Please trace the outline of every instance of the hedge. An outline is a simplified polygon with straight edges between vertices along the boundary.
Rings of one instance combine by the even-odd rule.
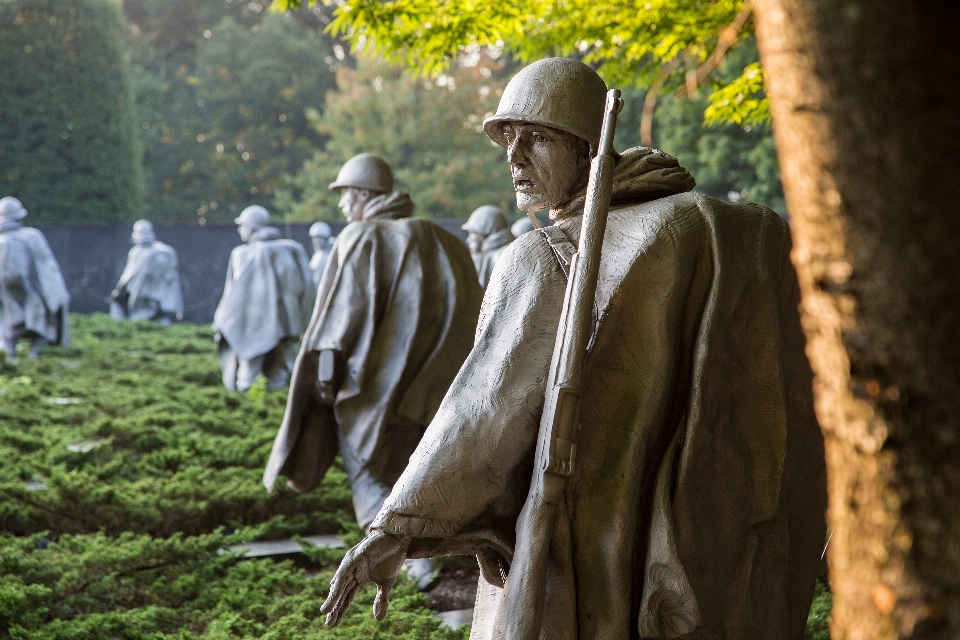
[[[116,0],[0,0],[0,191],[0,195],[17,196],[30,212],[34,223],[101,223],[139,218],[142,196],[142,174],[123,18]]]

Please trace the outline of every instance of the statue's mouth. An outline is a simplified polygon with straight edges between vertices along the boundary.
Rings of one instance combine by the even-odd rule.
[[[518,178],[513,180],[514,188],[516,192],[527,194],[537,192],[536,186],[533,181],[525,179]]]

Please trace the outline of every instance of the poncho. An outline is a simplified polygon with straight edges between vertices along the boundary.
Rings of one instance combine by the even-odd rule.
[[[264,475],[264,485],[271,491],[279,474],[287,476],[292,487],[304,492],[316,487],[339,450],[351,481],[358,521],[364,526],[372,520],[435,412],[471,346],[482,295],[467,247],[457,238],[430,221],[382,216],[348,224],[337,238],[318,290],[317,302],[295,366],[286,411]],[[332,407],[321,403],[315,395],[317,352],[327,349],[338,350],[345,359],[345,376]]]
[[[566,487],[551,540],[541,638],[556,640],[627,640],[631,638],[802,639],[824,542],[825,481],[823,441],[812,410],[811,376],[799,323],[797,279],[788,258],[791,237],[784,221],[764,206],[730,203],[689,192],[694,180],[670,157],[645,148],[625,152],[617,165],[612,208],[605,234],[577,441],[576,468]],[[474,346],[407,467],[371,527],[412,539],[408,557],[477,552],[483,573],[470,638],[503,638],[505,604],[511,597],[510,564],[518,535],[527,535],[520,515],[529,488],[546,383],[566,285],[565,268],[572,246],[542,233],[525,233],[500,258],[487,289]],[[583,200],[576,198],[552,215],[572,241],[578,238]],[[502,572],[507,574],[505,588],[496,587]]]
[[[69,336],[67,307],[70,298],[58,264],[41,232],[35,229],[21,226],[19,222],[8,222],[0,227],[0,328],[6,338],[19,337],[23,331],[29,331],[54,344],[69,346]]]
[[[266,227],[253,233],[248,243],[237,247],[231,252],[223,295],[214,316],[213,328],[224,338],[237,357],[248,360],[271,351],[283,338],[298,338],[305,330],[314,298],[314,288],[306,251],[298,242],[281,238],[278,229]]]
[[[472,255],[481,287],[486,288],[497,260],[507,247],[514,239],[513,232],[508,228],[493,233],[486,237],[480,245],[480,251]]]
[[[118,304],[125,299],[126,318],[131,320],[144,319],[151,319],[157,312],[178,315],[183,313],[183,303],[176,251],[170,246],[158,241],[135,244],[129,251],[126,265],[115,288],[119,293]]]

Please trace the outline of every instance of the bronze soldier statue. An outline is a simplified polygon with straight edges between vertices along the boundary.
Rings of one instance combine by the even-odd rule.
[[[313,248],[313,253],[310,260],[309,266],[314,279],[314,286],[319,285],[320,280],[330,254],[334,240],[334,236],[331,228],[329,224],[322,221],[313,223],[309,230],[309,234]]]
[[[485,289],[498,258],[514,238],[503,212],[498,206],[484,205],[473,211],[467,221],[461,228],[469,233],[466,241],[474,261],[478,274],[481,287]]]
[[[411,460],[363,540],[345,556],[322,610],[335,625],[359,588],[372,580],[379,587],[373,614],[386,615],[388,591],[404,558],[475,552],[482,572],[471,638],[576,640],[802,638],[824,542],[825,479],[823,441],[812,410],[811,377],[799,324],[797,280],[789,260],[790,234],[782,219],[764,206],[727,202],[691,192],[695,179],[671,156],[642,146],[614,154],[608,214],[591,308],[575,430],[563,440],[566,476],[549,531],[540,531],[531,517],[543,468],[533,466],[551,452],[538,450],[545,396],[564,389],[548,385],[568,279],[580,263],[582,221],[592,156],[598,152],[607,86],[589,66],[557,57],[526,66],[507,86],[496,114],[484,122],[485,133],[506,149],[520,210],[549,209],[554,226],[521,236],[505,251],[488,287],[473,348]],[[535,537],[547,542],[544,572],[535,574],[522,551]]]
[[[68,303],[70,298],[58,264],[42,233],[35,229],[23,226],[21,221],[26,217],[27,211],[19,200],[13,197],[5,197],[0,200],[0,329],[3,346],[9,359],[16,356],[17,342],[20,338],[28,338],[31,344],[30,357],[37,357],[41,347],[50,344],[69,346]]]
[[[278,229],[270,225],[269,212],[257,204],[244,209],[235,221],[244,244],[234,249],[230,257],[223,295],[214,316],[213,328],[216,333],[224,384],[228,390],[248,390],[260,375],[267,376],[267,389],[278,389],[288,383],[297,349],[297,340],[305,329],[313,303],[315,290],[306,252],[298,242],[282,238]]]
[[[128,253],[127,262],[118,282],[110,297],[110,315],[116,320],[157,320],[162,326],[168,326],[173,320],[183,320],[183,303],[176,250],[157,240],[153,226],[148,220],[138,220],[133,226],[131,239],[134,245]]]
[[[409,459],[471,347],[482,295],[468,250],[458,238],[430,221],[410,218],[414,204],[406,193],[393,190],[393,174],[385,161],[370,153],[348,159],[329,188],[341,195],[340,205],[349,224],[340,232],[320,281],[315,309],[296,361],[286,412],[265,472],[264,485],[271,491],[279,475],[287,476],[287,484],[301,492],[317,487],[339,451],[350,482],[357,521],[363,529],[369,526]]]

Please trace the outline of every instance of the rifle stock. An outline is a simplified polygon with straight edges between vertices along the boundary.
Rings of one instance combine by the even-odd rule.
[[[540,424],[533,476],[529,493],[518,521],[516,549],[507,581],[506,618],[508,640],[538,640],[541,629],[549,548],[556,521],[558,507],[568,478],[573,474],[576,463],[576,440],[579,422],[584,360],[592,330],[592,318],[602,245],[610,203],[615,163],[612,145],[617,116],[623,105],[619,90],[610,90],[607,95],[601,139],[597,154],[592,160],[578,250],[572,257],[557,339],[554,347],[543,412]]]

